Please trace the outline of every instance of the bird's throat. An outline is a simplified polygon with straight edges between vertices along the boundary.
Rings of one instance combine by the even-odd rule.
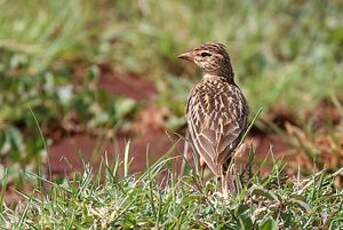
[[[205,80],[210,79],[220,78],[220,76],[213,74],[205,73],[203,76],[204,81]]]
[[[202,80],[217,79],[225,79],[223,80],[227,81],[231,83],[234,83],[233,76],[222,76],[214,74],[206,73],[205,73],[202,78],[204,79]]]

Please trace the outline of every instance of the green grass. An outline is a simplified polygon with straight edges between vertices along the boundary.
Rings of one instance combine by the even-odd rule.
[[[319,1],[303,2],[290,1],[274,2],[268,1],[257,3],[253,1],[243,1],[239,3],[231,1],[208,1],[204,0],[195,2],[174,1],[166,4],[151,3],[145,2],[146,12],[138,8],[136,4],[119,4],[117,11],[122,12],[129,12],[130,20],[123,20],[118,22],[126,26],[120,27],[113,25],[106,31],[113,30],[111,38],[119,41],[112,46],[118,48],[127,54],[116,53],[112,54],[122,66],[132,66],[149,77],[154,77],[165,83],[165,78],[173,78],[190,74],[199,80],[199,74],[184,66],[180,71],[180,62],[174,58],[176,54],[207,41],[216,40],[226,43],[233,60],[236,74],[248,97],[251,107],[255,109],[262,105],[268,107],[277,105],[286,107],[298,116],[300,121],[304,121],[302,117],[305,109],[310,108],[320,100],[328,97],[330,93],[336,93],[343,85],[343,81],[340,77],[342,57],[342,6],[333,2],[323,3]],[[174,87],[176,91],[182,82]]]
[[[337,229],[343,226],[343,195],[342,190],[336,187],[334,181],[337,176],[342,175],[342,170],[329,174],[322,171],[307,178],[301,178],[287,179],[282,172],[283,167],[276,162],[272,171],[266,178],[257,173],[253,176],[241,183],[239,177],[235,175],[236,191],[224,195],[221,190],[221,186],[213,181],[203,182],[191,173],[181,178],[176,179],[174,173],[168,169],[167,164],[171,159],[164,158],[156,163],[141,175],[130,175],[121,179],[117,176],[119,168],[118,162],[112,166],[104,164],[102,170],[97,173],[86,166],[82,175],[78,175],[71,179],[65,179],[59,183],[49,182],[34,174],[26,173],[26,180],[34,181],[47,184],[50,188],[48,192],[38,188],[32,195],[20,194],[25,198],[21,203],[11,207],[6,206],[4,202],[0,204],[0,226],[9,229],[139,229],[266,229],[312,229],[316,226],[320,229]],[[161,178],[161,171],[165,177]]]
[[[161,3],[157,1],[119,1],[61,0],[33,1],[1,0],[0,5],[0,138],[0,181],[7,175],[7,180],[24,183],[18,179],[21,169],[31,172],[39,169],[46,158],[45,142],[48,147],[53,144],[50,131],[54,128],[63,130],[62,124],[75,114],[84,132],[100,134],[107,133],[114,135],[114,127],[119,128],[128,123],[145,104],[101,92],[96,87],[101,74],[99,65],[105,65],[119,75],[132,74],[153,80],[158,90],[158,96],[152,103],[169,109],[171,113],[166,122],[166,126],[176,130],[184,124],[184,107],[189,88],[201,77],[198,71],[176,59],[177,54],[207,41],[221,41],[227,45],[238,81],[246,95],[253,114],[261,106],[265,108],[263,119],[272,127],[273,109],[281,108],[292,114],[300,128],[312,140],[317,136],[311,124],[316,114],[315,105],[324,100],[331,102],[342,112],[343,64],[343,5],[336,1],[298,1],[294,0],[276,1],[261,1],[245,0],[241,1],[211,0],[187,1],[176,0]],[[334,127],[328,125],[324,127],[329,136],[340,132],[340,126]],[[74,80],[78,70],[83,70],[85,78],[75,86]],[[106,184],[99,187],[99,195],[107,189],[116,189]],[[143,190],[145,184],[140,182],[132,191]],[[336,141],[333,150],[329,149],[330,153],[339,157],[334,148],[341,145]],[[284,140],[293,139],[291,135],[283,133]],[[195,215],[204,215],[193,205]],[[184,214],[187,218],[193,212],[186,209]],[[67,218],[85,217],[76,213]],[[183,195],[193,197],[187,188]],[[128,179],[117,183],[126,186]],[[305,151],[300,139],[299,150]],[[169,185],[170,192],[177,185]],[[222,218],[214,213],[212,218]],[[177,186],[186,186],[181,181]],[[235,218],[227,213],[226,218]],[[99,186],[90,182],[89,186]],[[28,203],[35,206],[34,200]],[[323,145],[317,143],[316,149]],[[153,194],[159,190],[150,190]],[[82,181],[77,180],[74,185]]]
[[[0,178],[1,184],[0,207],[0,229],[106,229],[110,228],[229,229],[276,229],[276,227],[292,229],[311,229],[315,226],[322,229],[336,229],[343,226],[342,191],[335,182],[342,172],[331,173],[341,167],[337,160],[331,166],[321,162],[317,165],[330,169],[330,173],[309,171],[306,178],[285,179],[279,163],[275,163],[272,173],[265,177],[257,174],[241,182],[236,176],[237,192],[221,194],[221,186],[212,181],[205,183],[190,173],[177,180],[168,166],[170,159],[162,159],[141,175],[129,175],[129,160],[125,159],[122,179],[118,175],[119,161],[112,166],[103,163],[103,169],[96,173],[87,167],[83,174],[56,182],[44,180],[45,175],[32,173],[40,170],[46,157],[46,149],[53,144],[50,131],[54,128],[59,129],[76,113],[83,132],[114,135],[113,127],[119,128],[128,123],[145,104],[125,98],[111,96],[96,89],[101,73],[99,65],[105,65],[119,75],[132,74],[153,80],[158,90],[158,97],[151,102],[172,112],[165,125],[176,130],[184,124],[184,106],[189,88],[201,77],[198,71],[176,59],[177,54],[207,41],[220,41],[226,44],[231,56],[236,76],[246,95],[253,113],[264,106],[263,121],[270,122],[274,115],[271,109],[282,108],[294,116],[299,128],[295,137],[282,131],[284,140],[291,140],[299,151],[307,153],[309,161],[320,161],[320,153],[340,160],[340,126],[326,125],[320,136],[329,136],[328,147],[320,141],[312,126],[312,121],[316,115],[314,106],[323,100],[332,102],[342,115],[343,61],[343,5],[336,1],[254,1],[250,0],[236,1],[217,0],[181,1],[119,1],[61,0],[33,1],[2,0],[0,4]],[[3,200],[7,185],[14,182],[23,186],[29,183],[36,187],[32,194],[20,193],[24,202],[7,205]],[[75,75],[81,69],[84,73],[84,79],[75,86]],[[162,184],[159,175],[161,170],[166,177]]]

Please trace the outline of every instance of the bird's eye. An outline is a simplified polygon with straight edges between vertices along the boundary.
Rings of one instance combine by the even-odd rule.
[[[203,57],[212,56],[210,53],[206,52],[202,52],[201,55]]]

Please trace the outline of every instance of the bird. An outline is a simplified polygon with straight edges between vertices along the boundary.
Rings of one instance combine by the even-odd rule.
[[[192,148],[200,157],[200,167],[202,174],[207,166],[215,176],[219,177],[223,176],[243,136],[247,129],[249,110],[246,98],[240,88],[235,82],[234,74],[229,55],[224,44],[217,42],[209,42],[179,55],[178,58],[192,62],[200,68],[202,73],[202,79],[192,88],[188,97],[186,108],[186,117],[190,142]]]

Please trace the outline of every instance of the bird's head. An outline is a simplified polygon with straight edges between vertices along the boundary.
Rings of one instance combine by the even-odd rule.
[[[194,63],[201,68],[202,71],[206,74],[233,79],[233,73],[231,65],[229,56],[226,50],[224,44],[215,42],[209,42],[211,43],[206,43],[197,48],[195,48],[180,55],[177,57]]]

